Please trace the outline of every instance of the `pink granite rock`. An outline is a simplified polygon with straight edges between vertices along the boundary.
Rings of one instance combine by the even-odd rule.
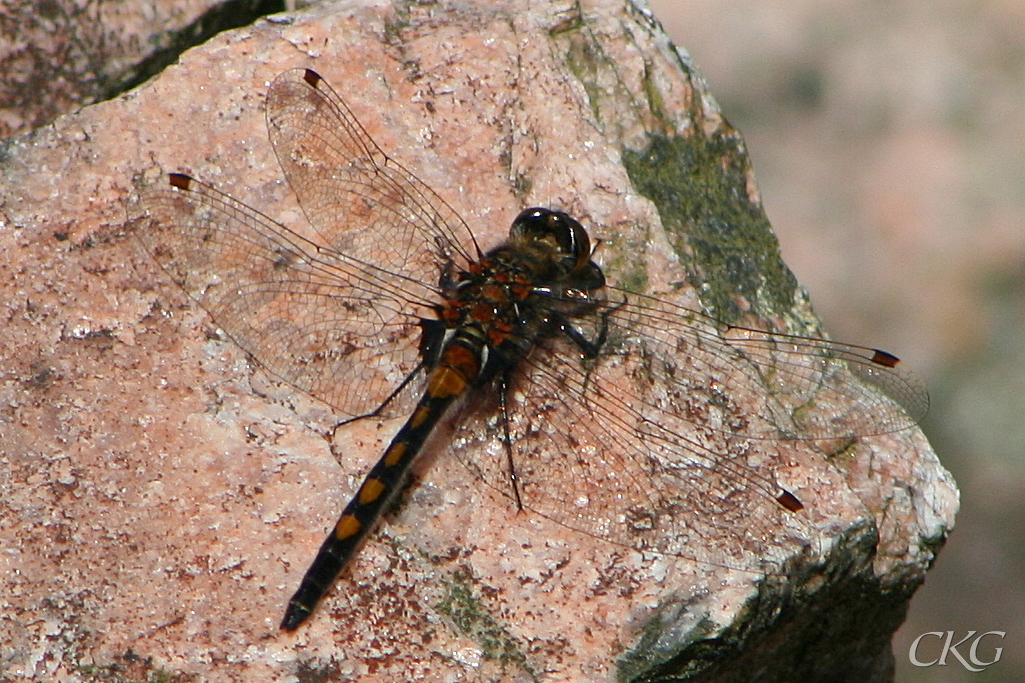
[[[805,440],[749,442],[748,462],[797,491],[805,507],[788,528],[750,528],[753,547],[781,540],[772,564],[743,552],[743,564],[643,554],[574,532],[516,509],[477,482],[442,447],[431,453],[399,510],[389,515],[308,623],[291,635],[277,630],[283,608],[326,531],[399,424],[363,419],[329,439],[332,410],[266,375],[157,269],[126,227],[125,208],[135,177],[186,171],[300,231],[306,222],[268,143],[262,106],[267,83],[288,67],[314,67],[340,92],[380,146],[419,176],[467,219],[484,246],[496,245],[523,206],[550,205],[577,215],[600,239],[609,276],[663,290],[673,283],[700,282],[704,301],[720,315],[796,328],[811,312],[779,258],[760,207],[740,138],[729,128],[689,63],[641,6],[605,0],[536,4],[513,0],[483,6],[344,2],[278,17],[214,38],[145,86],[6,143],[0,161],[0,297],[5,325],[0,382],[0,532],[5,576],[0,601],[4,676],[71,681],[118,668],[144,681],[158,671],[172,680],[359,680],[596,681],[693,671],[702,680],[884,680],[890,636],[953,521],[957,490],[916,428],[834,445]],[[694,306],[698,296],[685,286],[679,295]]]
[[[60,115],[110,96],[133,82],[139,82],[158,65],[174,45],[186,40],[198,41],[200,34],[211,35],[214,27],[240,26],[253,20],[241,21],[240,2],[231,10],[224,11],[208,0],[164,0],[154,3],[82,3],[64,0],[43,3],[27,0],[13,0],[0,8],[0,129],[0,137],[6,137],[48,124]]]

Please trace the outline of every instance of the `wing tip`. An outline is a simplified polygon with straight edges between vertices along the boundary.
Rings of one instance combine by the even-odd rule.
[[[305,68],[303,74],[303,79],[310,87],[319,88],[320,84],[323,80],[319,73],[308,68]]]
[[[873,354],[871,360],[872,363],[889,368],[895,368],[901,363],[900,359],[896,356],[888,352],[878,349],[873,349]]]
[[[168,182],[173,187],[182,190],[190,190],[194,179],[186,174],[178,173],[168,173]]]
[[[782,490],[776,499],[783,507],[792,512],[797,512],[803,509],[804,505],[800,501],[794,494],[786,490]]]

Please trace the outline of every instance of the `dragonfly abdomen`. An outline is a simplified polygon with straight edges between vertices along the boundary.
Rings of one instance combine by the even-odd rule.
[[[348,503],[331,533],[327,537],[288,605],[280,628],[291,631],[298,627],[312,612],[317,603],[372,529],[391,499],[401,488],[406,474],[422,449],[423,445],[450,405],[463,394],[480,373],[484,338],[476,328],[459,330],[446,344],[437,363],[430,373],[425,391],[416,408],[364,480],[355,496]]]

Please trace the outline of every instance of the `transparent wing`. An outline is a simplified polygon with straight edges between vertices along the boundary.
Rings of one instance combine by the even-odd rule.
[[[307,69],[293,69],[278,76],[269,86],[266,109],[268,130],[278,160],[310,223],[335,250],[362,261],[373,262],[385,271],[400,272],[411,278],[437,284],[440,264],[454,263],[458,268],[480,257],[469,229],[458,215],[426,185],[380,150],[337,94],[317,73]]]
[[[419,366],[420,317],[431,315],[430,305],[437,296],[426,284],[353,260],[350,256],[317,244],[239,202],[184,175],[171,174],[170,181],[139,189],[137,198],[129,207],[129,218],[137,222],[136,234],[157,263],[235,342],[279,378],[336,408],[343,416],[356,417],[374,410]],[[411,380],[402,396],[388,405],[388,414],[408,411],[420,384]]]
[[[511,459],[504,452],[502,423],[497,411],[475,412],[457,432],[454,453],[474,475],[510,499],[512,509],[517,505],[574,530],[631,549],[683,556],[716,566],[749,567],[751,558],[766,562],[783,557],[794,543],[815,544],[815,532],[805,521],[776,501],[783,494],[769,472],[750,469],[743,461],[743,452],[720,432],[711,432],[679,415],[661,412],[658,383],[634,384],[635,377],[646,372],[644,356],[640,353],[600,359],[589,373],[581,372],[579,355],[570,342],[551,340],[529,359],[508,400]]]
[[[266,106],[269,137],[284,171],[319,239],[312,241],[255,210],[187,176],[172,174],[170,183],[141,189],[130,218],[146,220],[138,235],[160,265],[242,347],[275,375],[329,404],[349,418],[376,410],[399,386],[402,390],[383,413],[390,416],[408,409],[420,385],[416,378],[402,384],[419,365],[420,319],[435,317],[433,306],[441,302],[436,290],[443,274],[465,269],[478,250],[466,225],[449,206],[419,180],[381,152],[341,100],[314,71],[299,69],[282,73],[269,87]]]
[[[541,341],[523,362],[508,395],[510,459],[504,452],[504,429],[495,397],[487,411],[474,413],[458,432],[456,454],[474,474],[523,507],[570,528],[627,547],[689,557],[721,566],[739,566],[741,554],[769,560],[795,544],[813,544],[818,534],[798,511],[802,504],[775,482],[773,470],[787,459],[774,456],[774,449],[786,450],[786,438],[840,438],[910,428],[928,402],[924,390],[887,355],[875,362],[872,350],[816,340],[726,327],[705,315],[646,296],[631,293],[607,305],[580,328],[585,337],[595,338],[604,323],[607,338],[596,358],[588,358],[565,334]],[[908,403],[911,413],[882,393],[862,385],[853,375],[858,368],[884,378]],[[752,450],[749,438],[772,439]]]
[[[609,354],[620,354],[639,346],[655,359],[651,376],[663,383],[673,402],[665,408],[684,406],[706,423],[730,434],[749,438],[820,439],[846,439],[891,433],[911,428],[928,412],[929,398],[923,384],[894,356],[878,349],[723,324],[706,314],[669,303],[668,299],[615,290],[621,304],[611,319]],[[751,403],[752,388],[758,388],[759,400]],[[746,396],[747,405],[738,404],[737,396]]]

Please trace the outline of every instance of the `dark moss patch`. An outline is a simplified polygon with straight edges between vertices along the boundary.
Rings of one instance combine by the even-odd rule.
[[[448,617],[459,634],[470,637],[481,646],[485,658],[499,661],[504,665],[515,667],[529,672],[525,657],[512,637],[487,611],[474,593],[470,576],[462,571],[453,574],[451,580],[446,581],[446,596],[434,607],[440,612]]]
[[[748,159],[738,134],[728,129],[708,136],[670,137],[651,134],[647,148],[641,151],[623,150],[624,165],[636,189],[655,203],[674,250],[688,266],[691,284],[697,289],[710,312],[727,322],[734,321],[746,312],[740,302],[745,300],[755,312],[764,315],[785,311],[791,306],[797,281],[781,259],[778,242],[760,204],[750,198],[748,191],[750,169]]]

